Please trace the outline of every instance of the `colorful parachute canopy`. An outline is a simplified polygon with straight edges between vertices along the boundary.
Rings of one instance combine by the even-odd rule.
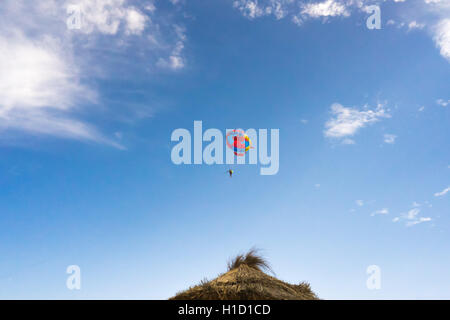
[[[238,129],[234,129],[236,130],[229,131],[226,136],[226,142],[228,147],[233,150],[235,155],[240,156],[244,156],[247,151],[251,148],[251,141],[247,134],[243,131]]]

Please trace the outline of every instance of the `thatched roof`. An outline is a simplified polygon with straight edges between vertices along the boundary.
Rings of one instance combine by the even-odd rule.
[[[261,268],[271,270],[266,261],[256,254],[253,249],[246,255],[240,255],[229,263],[229,271],[210,281],[203,281],[198,285],[177,294],[170,300],[308,300],[319,299],[311,289],[308,283],[302,283],[295,285],[284,282],[263,272]]]

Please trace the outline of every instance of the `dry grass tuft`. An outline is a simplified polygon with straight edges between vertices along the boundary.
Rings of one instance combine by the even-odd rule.
[[[239,268],[239,266],[243,265],[247,265],[249,267],[256,269],[260,271],[264,271],[265,270],[274,273],[267,261],[259,254],[260,250],[255,248],[251,248],[246,254],[240,254],[238,255],[228,263],[228,271]]]

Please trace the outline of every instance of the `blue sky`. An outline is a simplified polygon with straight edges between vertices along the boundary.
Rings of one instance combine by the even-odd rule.
[[[255,245],[263,249],[279,279],[295,283],[306,280],[323,299],[449,299],[450,238],[449,231],[450,169],[449,129],[450,113],[450,2],[442,0],[406,1],[249,1],[124,1],[4,1],[0,4],[0,170],[0,298],[49,298],[72,299],[112,298],[165,299],[203,279],[225,272],[227,259]],[[179,127],[193,131],[194,119],[203,121],[203,128],[259,128],[280,130],[280,171],[274,176],[259,175],[259,165],[236,165],[233,179],[226,177],[227,165],[174,165],[171,160],[171,132]],[[66,269],[70,264],[81,267],[81,290],[66,289]],[[67,5],[73,4],[82,8],[81,29],[67,28]],[[381,270],[381,290],[368,290],[366,268],[376,264]],[[367,29],[367,5],[380,5],[381,29]]]

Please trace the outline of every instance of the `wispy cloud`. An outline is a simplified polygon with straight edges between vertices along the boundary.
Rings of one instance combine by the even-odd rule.
[[[425,0],[422,5],[417,7],[415,15],[423,17],[427,23],[427,31],[431,34],[434,41],[442,56],[450,62],[450,2],[446,0],[438,1],[440,0]]]
[[[437,46],[440,50],[441,55],[450,61],[450,19],[444,19],[438,23],[434,28],[434,40]]]
[[[378,210],[372,213],[371,216],[380,215],[387,215],[389,212],[388,208],[385,208]]]
[[[439,99],[435,102],[439,105],[443,107],[445,107],[449,105],[450,104],[450,100]]]
[[[28,1],[20,0],[2,0],[0,4],[1,17],[0,28],[0,129],[6,130],[81,140],[89,140],[122,148],[113,138],[109,138],[93,125],[86,122],[79,116],[102,104],[101,94],[92,85],[98,75],[104,76],[102,66],[109,70],[104,60],[128,48],[128,41],[142,42],[141,47],[150,50],[153,44],[149,39],[160,39],[164,37],[160,28],[153,25],[155,7],[152,1],[147,1],[144,8],[139,8],[124,0],[70,0],[65,1],[43,0],[30,5]],[[171,52],[176,59],[170,64],[176,68],[183,67],[182,46],[177,41],[175,47]],[[79,12],[77,18],[79,23],[75,29],[69,29],[68,14]],[[164,47],[160,46],[153,56],[165,54]],[[107,40],[109,50],[99,50]],[[90,79],[88,84],[85,79]]]
[[[332,0],[325,0],[327,1],[313,3],[309,3],[302,5],[301,13],[308,16],[313,18],[326,17],[345,16],[349,16],[350,14],[349,10],[347,5],[340,1]]]
[[[430,217],[421,217],[419,216],[420,210],[419,208],[413,208],[406,213],[401,215],[400,217],[395,217],[392,221],[394,222],[398,222],[402,220],[405,221],[405,226],[409,227],[425,222],[433,221]]]
[[[450,187],[448,187],[446,188],[440,192],[435,193],[434,195],[435,197],[439,197],[443,196],[449,192],[450,191]]]
[[[81,12],[81,25],[80,32],[91,34],[97,32],[104,34],[114,35],[121,31],[121,29],[128,34],[141,34],[150,20],[151,19],[138,9],[127,4],[127,1],[123,0],[110,0],[106,1],[102,0],[71,0],[66,2],[65,8],[69,5],[73,7],[77,7]]]
[[[420,213],[420,209],[415,208],[410,210],[409,210],[407,214],[405,216],[406,219],[412,220],[416,219],[417,215]]]
[[[338,138],[336,139],[344,138],[355,135],[358,131],[368,125],[376,122],[383,118],[388,118],[390,116],[384,106],[385,105],[380,104],[374,109],[370,109],[366,106],[362,111],[355,108],[345,107],[338,103],[334,103],[331,107],[332,118],[325,123],[325,128],[324,135],[329,138]]]
[[[419,207],[422,205],[418,203],[417,203],[415,200],[412,204],[413,207]]]
[[[268,10],[265,10],[259,5],[257,0],[252,1],[250,0],[237,0],[239,1],[234,1],[233,6],[239,10],[245,17],[252,19],[265,15],[269,14]]]
[[[8,38],[0,37],[0,67],[1,71],[0,76],[0,127],[4,129],[17,130],[40,134],[84,140],[91,140],[119,146],[106,138],[91,126],[75,119],[72,114],[77,103],[86,102],[95,103],[97,97],[95,92],[81,83],[75,67],[65,60],[63,55],[53,46],[51,41],[43,42],[33,41],[21,34],[15,34],[14,38]]]
[[[294,23],[299,24],[304,20],[311,18],[322,18],[342,16],[347,17],[350,15],[350,8],[354,6],[350,1],[346,2],[339,0],[325,0],[305,3],[304,1],[296,0],[237,0],[233,2],[233,6],[239,10],[244,16],[250,19],[254,19],[259,17],[272,15],[278,20],[290,15]]]
[[[174,25],[174,29],[177,37],[176,43],[169,57],[167,58],[160,58],[157,63],[157,66],[174,70],[182,69],[185,65],[184,59],[182,55],[183,51],[185,45],[184,44],[186,40],[185,28],[178,25]]]
[[[425,222],[428,222],[432,220],[430,217],[419,217],[419,218],[412,221],[408,221],[406,224],[406,226],[411,226]]]
[[[390,134],[384,134],[384,142],[388,144],[394,144],[397,137],[396,135]]]
[[[356,143],[353,139],[347,138],[344,139],[340,142],[345,145],[352,145]]]
[[[362,14],[367,15],[369,5],[377,5],[381,7],[388,1],[383,0],[314,0],[310,1],[298,0],[235,0],[232,5],[239,10],[246,18],[253,19],[265,16],[273,16],[278,20],[289,17],[292,22],[301,27],[307,20],[314,19],[321,19],[328,22],[331,18],[348,17],[354,14]],[[402,6],[411,6],[408,16],[403,14],[404,7],[397,10],[401,12],[397,17],[393,17],[387,21],[386,25],[394,25],[399,28],[404,28],[408,32],[412,30],[423,30],[429,33],[432,37],[442,56],[450,61],[450,2],[446,0],[432,0],[416,1],[394,0],[395,3],[402,3]]]
[[[424,23],[419,23],[416,21],[411,21],[408,25],[408,30],[418,29],[422,29],[426,26],[425,25]]]

